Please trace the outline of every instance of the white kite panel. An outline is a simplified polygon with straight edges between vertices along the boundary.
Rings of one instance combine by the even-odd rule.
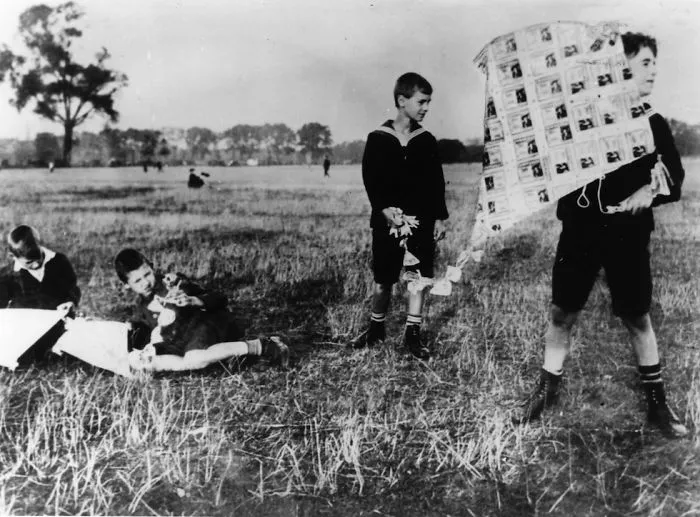
[[[67,353],[79,359],[92,365],[126,377],[134,377],[129,367],[127,346],[128,338],[128,324],[119,322],[107,321],[88,321],[81,318],[68,322],[67,330],[61,337],[53,348],[53,352],[58,354]]]
[[[53,310],[25,309],[0,309],[0,365],[14,370],[18,366],[17,359],[24,353],[55,325],[60,321],[64,313]]]

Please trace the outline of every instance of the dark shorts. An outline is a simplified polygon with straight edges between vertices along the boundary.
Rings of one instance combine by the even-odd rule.
[[[649,249],[650,235],[649,229],[634,225],[577,225],[565,223],[560,237],[552,275],[552,300],[555,305],[568,312],[580,311],[584,306],[602,266],[612,299],[612,306],[614,314],[621,317],[637,317],[649,312],[652,294],[652,284]]]
[[[375,282],[379,284],[393,284],[398,282],[402,270],[405,250],[399,244],[400,240],[389,233],[389,228],[385,226],[372,228],[372,268]],[[434,233],[434,221],[422,222],[417,228],[413,229],[413,234],[408,237],[407,248],[420,262],[414,266],[407,266],[406,271],[419,271],[422,276],[432,278],[435,250]]]

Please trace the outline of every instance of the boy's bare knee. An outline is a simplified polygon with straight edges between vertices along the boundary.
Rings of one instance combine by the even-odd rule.
[[[208,365],[208,361],[206,359],[206,352],[203,350],[192,350],[185,353],[183,358],[185,362],[189,369],[200,369],[205,367]]]
[[[578,316],[578,311],[574,312],[568,312],[554,304],[551,306],[550,317],[550,323],[555,327],[562,329],[570,330],[576,321]]]
[[[652,328],[651,321],[648,313],[638,316],[621,316],[621,320],[627,329],[632,332],[639,333],[644,333],[649,332]]]
[[[385,284],[375,283],[375,293],[384,295],[386,294],[390,294],[392,290],[392,284]]]

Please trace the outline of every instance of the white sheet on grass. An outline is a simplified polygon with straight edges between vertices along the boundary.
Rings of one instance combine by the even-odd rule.
[[[0,309],[0,365],[13,370],[18,366],[17,359],[33,345],[56,324],[61,320],[63,313],[53,310],[25,309]]]
[[[75,319],[67,324],[67,330],[56,343],[52,350],[59,355],[65,352],[79,359],[92,365],[126,377],[134,377],[129,368],[127,347],[128,335],[128,324],[119,322],[107,321],[89,321],[82,319]]]

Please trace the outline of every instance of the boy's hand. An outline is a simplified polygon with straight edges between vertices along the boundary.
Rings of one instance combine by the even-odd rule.
[[[646,184],[627,198],[618,204],[607,207],[607,209],[616,212],[630,213],[634,216],[643,210],[651,207],[653,199],[651,184]]]
[[[69,301],[61,304],[56,307],[56,310],[60,312],[64,313],[62,317],[66,317],[69,316],[74,313],[75,309],[75,305],[73,301]]]
[[[392,228],[396,228],[402,226],[402,221],[400,218],[396,208],[392,207],[389,207],[382,210],[382,213],[387,221],[387,225]]]
[[[149,371],[154,369],[153,364],[153,359],[155,356],[155,349],[150,345],[148,345],[142,350],[135,349],[128,353],[128,361],[131,368],[138,371]]]
[[[179,307],[184,307],[188,306],[197,307],[204,307],[204,302],[200,298],[193,296],[189,296],[183,292],[180,291],[171,297],[169,297],[167,301]]]
[[[434,241],[437,242],[445,238],[446,234],[446,226],[443,220],[436,220],[434,226]]]

